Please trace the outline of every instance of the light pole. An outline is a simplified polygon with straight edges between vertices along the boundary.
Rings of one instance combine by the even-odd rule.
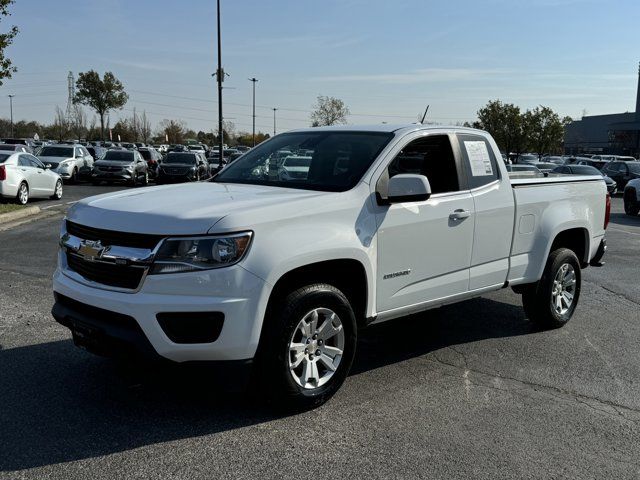
[[[252,82],[253,86],[253,111],[252,118],[253,116],[252,131],[252,137],[253,147],[255,147],[255,94],[255,88],[256,82],[259,80],[254,77],[247,79]]]
[[[223,159],[223,118],[222,95],[222,83],[224,79],[224,72],[221,65],[221,38],[220,15],[220,0],[217,0],[217,41],[218,63],[216,72],[218,92],[218,121],[219,143],[218,147],[219,151],[219,159],[220,165],[222,165]]]
[[[15,96],[12,94],[8,95],[8,96],[10,100],[10,112],[11,132],[11,137],[15,136],[14,135],[14,126],[13,119],[12,102],[12,98]]]
[[[273,131],[274,137],[276,134],[276,111],[278,110],[277,108],[273,108]]]

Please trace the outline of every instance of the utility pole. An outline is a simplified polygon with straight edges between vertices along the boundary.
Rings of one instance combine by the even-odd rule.
[[[224,72],[221,65],[221,47],[220,4],[220,0],[217,0],[217,40],[218,62],[216,74],[218,91],[218,121],[219,143],[218,147],[219,151],[219,160],[221,166],[223,162],[223,118],[222,95],[222,83],[224,80]]]
[[[255,95],[255,87],[256,83],[258,80],[254,77],[247,79],[253,83],[253,112],[252,116],[253,118],[252,137],[253,147],[255,147]]]
[[[10,100],[10,112],[11,132],[11,137],[15,136],[14,135],[14,128],[13,117],[12,102],[12,98],[15,96],[12,94],[8,95],[8,96]]]
[[[273,112],[274,116],[273,117],[273,134],[275,137],[276,133],[276,111],[278,110],[277,108],[273,108]]]

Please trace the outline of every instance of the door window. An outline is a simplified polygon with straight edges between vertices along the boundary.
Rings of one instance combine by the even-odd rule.
[[[20,155],[18,160],[19,166],[24,167],[30,167],[32,166],[28,159],[26,155]]]
[[[418,174],[426,176],[429,181],[433,195],[434,194],[460,191],[461,184],[451,143],[448,135],[430,135],[413,140],[402,149],[390,163],[387,169],[378,182],[378,192],[383,199],[387,199],[387,183],[389,178],[399,174]]]
[[[499,179],[499,170],[493,149],[487,139],[481,136],[477,135],[458,134],[457,137],[470,190],[476,188],[489,184]]]
[[[45,169],[44,165],[40,162],[40,160],[35,157],[31,155],[26,155],[23,157],[26,157],[30,165],[31,166],[36,168]]]

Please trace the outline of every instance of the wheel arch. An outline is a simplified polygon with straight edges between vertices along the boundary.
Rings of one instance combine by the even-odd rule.
[[[350,258],[341,258],[315,262],[293,268],[281,275],[272,288],[269,297],[266,310],[267,314],[273,307],[277,298],[296,288],[315,283],[327,283],[339,289],[347,298],[351,304],[359,324],[364,322],[367,314],[367,303],[369,299],[369,293],[367,272],[365,266],[358,260]]]

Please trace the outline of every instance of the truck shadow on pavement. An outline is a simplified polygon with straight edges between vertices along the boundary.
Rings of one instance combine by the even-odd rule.
[[[270,421],[281,416],[262,405],[259,399],[243,394],[220,394],[208,385],[200,370],[197,377],[181,368],[123,365],[85,353],[67,340],[0,350],[0,471],[12,471],[107,455],[158,443],[213,434]],[[445,347],[492,338],[510,337],[532,333],[534,329],[526,319],[520,307],[484,298],[479,298],[426,313],[396,320],[361,332],[353,375],[427,354]]]
[[[640,216],[634,217],[626,214],[620,213],[611,213],[610,218],[610,222],[613,224],[628,226],[636,226],[640,227]]]

